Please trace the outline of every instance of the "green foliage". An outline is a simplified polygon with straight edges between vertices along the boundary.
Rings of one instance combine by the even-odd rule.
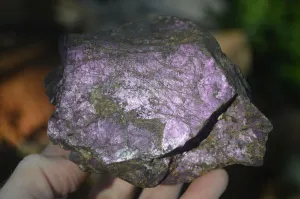
[[[298,85],[300,95],[300,2],[293,0],[234,0],[233,2],[236,13],[235,15],[237,18],[235,21],[238,27],[244,28],[249,34],[253,47],[257,51],[261,54],[265,54],[269,56],[267,70],[274,73],[278,72],[278,78],[283,81],[287,81],[293,86]]]

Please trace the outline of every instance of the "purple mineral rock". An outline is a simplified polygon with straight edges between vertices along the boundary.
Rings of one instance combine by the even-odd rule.
[[[189,182],[207,171],[233,164],[240,164],[257,166],[262,164],[268,134],[272,129],[272,125],[267,119],[249,100],[249,89],[238,68],[230,62],[222,52],[216,40],[191,21],[172,17],[158,17],[127,24],[114,31],[91,35],[74,34],[67,37],[62,41],[62,50],[63,66],[49,75],[46,81],[47,92],[52,103],[56,105],[56,110],[49,121],[48,134],[52,142],[72,151],[69,158],[76,163],[84,170],[95,172],[108,172],[139,187],[153,187],[159,184],[171,184]]]

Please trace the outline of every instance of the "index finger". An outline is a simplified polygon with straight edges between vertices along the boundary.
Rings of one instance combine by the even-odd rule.
[[[26,157],[21,161],[9,179],[0,192],[0,198],[32,199],[37,198],[52,199],[59,196],[59,197],[64,196],[76,190],[88,175],[80,170],[76,164],[68,160],[65,156],[69,153],[50,144],[41,154],[33,154]]]

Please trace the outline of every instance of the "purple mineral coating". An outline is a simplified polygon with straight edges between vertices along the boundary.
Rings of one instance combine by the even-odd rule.
[[[231,164],[257,165],[262,162],[268,133],[273,129],[271,123],[253,106],[248,98],[248,87],[238,68],[227,59],[214,38],[190,21],[173,17],[156,17],[127,24],[111,32],[105,32],[95,35],[74,34],[64,38],[62,52],[63,66],[49,75],[45,82],[50,101],[56,105],[56,110],[49,121],[48,134],[52,142],[72,151],[70,158],[84,170],[95,172],[108,172],[139,187],[152,187],[162,183],[171,184],[185,182],[189,182],[206,171]],[[219,119],[223,116],[233,120]]]
[[[273,129],[266,117],[262,115],[256,107],[246,98],[238,96],[230,107],[224,113],[220,115],[209,136],[195,148],[193,150],[174,156],[172,164],[170,167],[170,173],[166,178],[163,183],[168,184],[174,184],[182,182],[190,182],[200,175],[214,168],[220,168],[229,165],[236,164],[240,164],[252,166],[258,166],[262,164],[263,156],[265,152],[265,145],[268,133]]]

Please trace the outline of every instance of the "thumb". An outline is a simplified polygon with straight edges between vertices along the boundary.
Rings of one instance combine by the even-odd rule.
[[[81,171],[76,164],[68,160],[65,156],[68,153],[56,146],[50,145],[44,150],[43,154],[35,154],[25,157],[20,163],[0,192],[0,198],[31,199],[40,198],[47,199],[51,199],[64,196],[76,190],[88,175]]]

